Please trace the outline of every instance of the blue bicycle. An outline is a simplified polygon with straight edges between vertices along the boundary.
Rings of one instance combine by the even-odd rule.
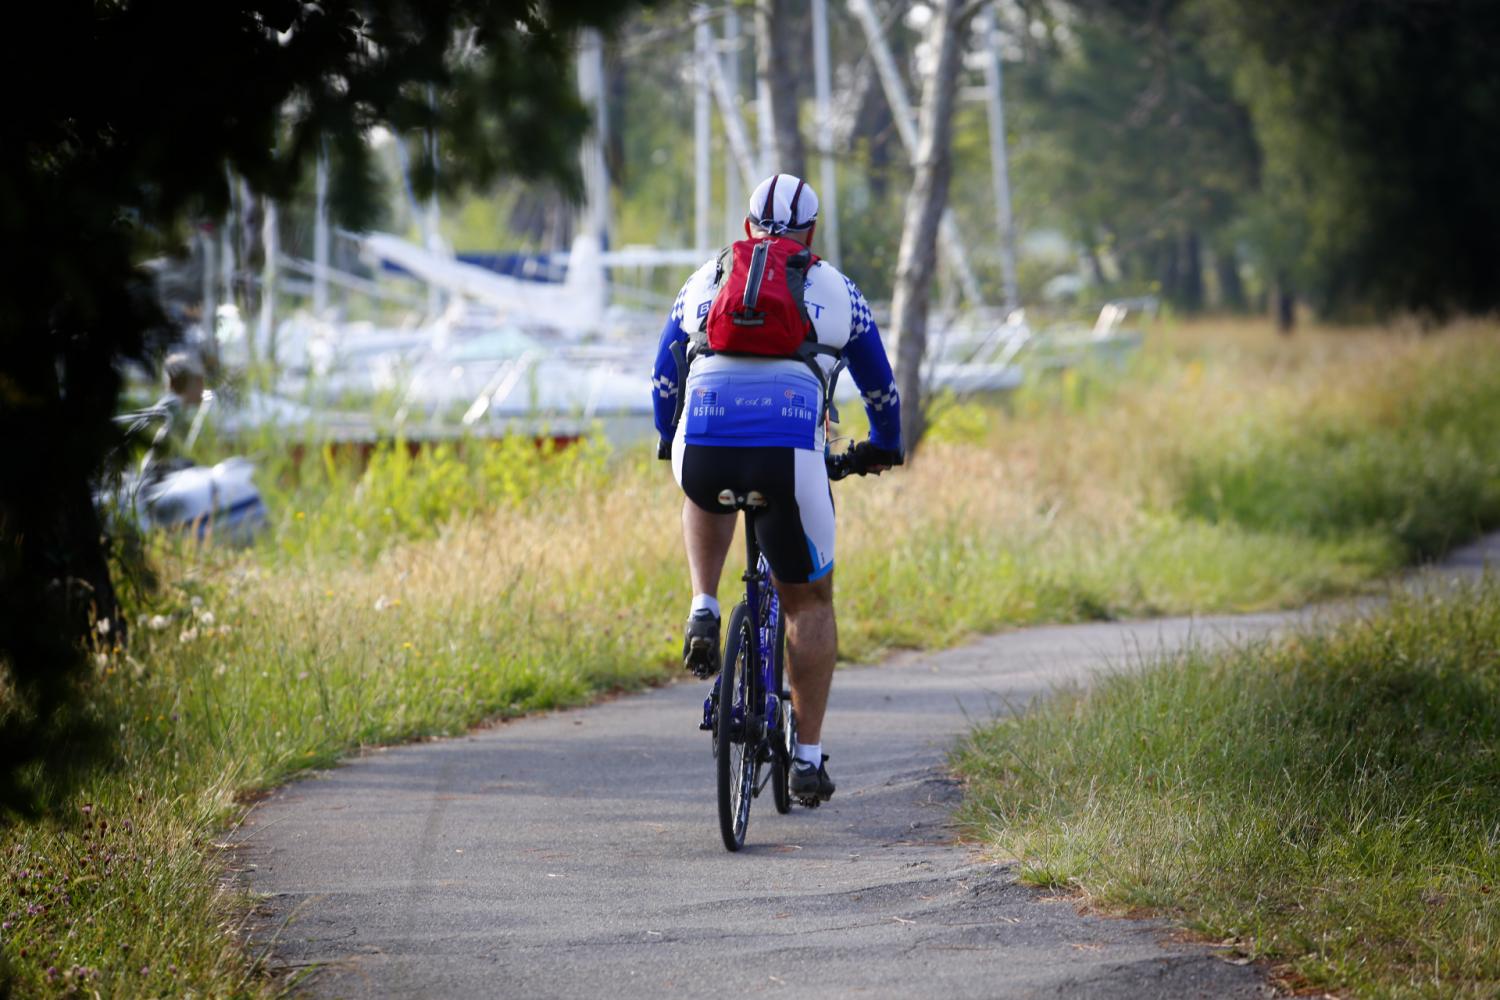
[[[717,768],[720,830],[725,848],[733,853],[743,847],[752,800],[770,783],[777,812],[784,814],[791,810],[790,773],[797,730],[795,710],[784,678],[785,624],[767,562],[756,540],[755,519],[768,502],[754,489],[742,496],[726,493],[720,501],[745,513],[746,562],[744,599],[736,605],[729,616],[720,674],[704,703],[701,729],[710,731]],[[828,457],[829,480],[838,480],[857,470],[847,453]],[[797,800],[806,807],[817,807],[819,799],[812,797]]]

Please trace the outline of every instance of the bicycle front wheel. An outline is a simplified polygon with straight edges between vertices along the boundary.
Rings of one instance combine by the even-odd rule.
[[[743,846],[754,787],[757,747],[757,738],[748,723],[751,705],[751,670],[753,634],[746,607],[742,602],[734,608],[730,618],[719,683],[717,767],[719,816],[722,839],[727,850],[736,852]]]

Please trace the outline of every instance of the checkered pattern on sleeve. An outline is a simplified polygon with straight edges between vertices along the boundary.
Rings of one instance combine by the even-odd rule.
[[[678,395],[678,387],[674,379],[666,375],[659,375],[652,378],[652,384],[659,397],[663,399],[670,399]]]
[[[684,317],[685,309],[684,305],[687,288],[686,283],[680,290],[674,302],[669,315],[669,321],[675,321],[680,324]]]
[[[886,388],[873,390],[862,393],[863,397],[870,408],[876,412],[883,411],[886,407],[896,405],[900,399],[894,379]]]
[[[852,343],[869,330],[873,324],[870,308],[860,289],[845,275],[844,280],[848,289],[850,300],[850,321],[849,342]]]

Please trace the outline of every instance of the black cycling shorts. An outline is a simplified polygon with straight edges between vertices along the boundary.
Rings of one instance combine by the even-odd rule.
[[[833,503],[823,453],[814,450],[784,447],[733,447],[684,444],[680,434],[674,443],[673,466],[678,483],[692,502],[709,513],[731,513],[736,508],[722,504],[719,496],[725,489],[740,496],[756,489],[767,499],[767,507],[759,511],[755,519],[757,540],[778,581],[803,584],[826,576],[833,568],[835,532]]]

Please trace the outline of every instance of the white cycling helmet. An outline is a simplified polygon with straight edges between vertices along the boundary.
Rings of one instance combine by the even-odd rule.
[[[812,187],[796,176],[782,173],[766,178],[755,188],[749,199],[747,220],[752,224],[772,234],[790,230],[794,231],[806,229],[816,221],[819,204],[818,198]]]

